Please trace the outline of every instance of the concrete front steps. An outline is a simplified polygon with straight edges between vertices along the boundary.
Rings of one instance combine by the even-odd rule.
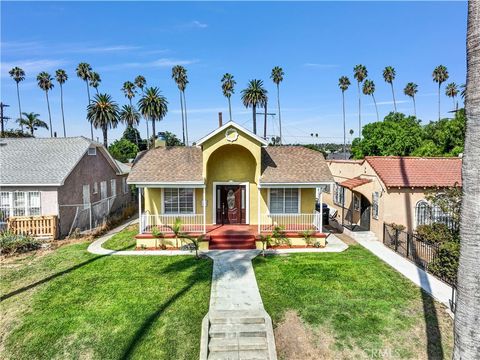
[[[223,310],[209,313],[206,317],[206,323],[204,326],[208,327],[208,339],[204,339],[203,348],[201,352],[201,359],[216,360],[272,360],[276,359],[276,353],[271,320],[267,313],[263,310]]]
[[[234,234],[230,235],[226,234],[221,234],[217,235],[211,235],[209,242],[209,250],[232,250],[234,249],[243,250],[256,249],[255,240],[255,236],[252,234]]]

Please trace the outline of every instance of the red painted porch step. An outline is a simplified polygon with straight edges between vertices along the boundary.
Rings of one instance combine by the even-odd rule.
[[[234,234],[230,235],[222,234],[220,235],[211,235],[209,243],[209,249],[214,250],[226,250],[241,249],[239,250],[256,249],[255,238],[253,234]]]

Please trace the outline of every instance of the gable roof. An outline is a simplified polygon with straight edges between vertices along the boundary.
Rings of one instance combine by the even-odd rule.
[[[332,175],[322,153],[302,146],[270,146],[262,149],[262,166],[260,182],[269,184],[280,183],[320,183],[333,181]]]
[[[387,187],[445,187],[457,185],[461,187],[462,183],[461,175],[462,158],[433,158],[411,157],[389,156],[375,156],[364,158],[370,165]]]
[[[0,185],[4,186],[8,185],[23,186],[29,185],[50,186],[61,186],[69,174],[75,167],[88,150],[88,148],[93,147],[101,149],[108,160],[117,173],[122,173],[122,172],[106,150],[101,144],[87,139],[83,137],[69,137],[65,138],[12,138],[0,139]]]
[[[144,152],[137,157],[128,177],[128,183],[133,184],[162,183],[173,183],[177,182],[190,183],[203,183],[202,168],[202,150],[197,147],[174,146],[176,147],[160,147]]]
[[[268,143],[266,140],[260,137],[249,130],[236,123],[232,121],[229,121],[222,126],[213,131],[204,137],[197,141],[197,146],[201,145],[202,144],[219,133],[229,128],[229,127],[233,127],[237,129],[246,134],[257,141],[266,146]]]

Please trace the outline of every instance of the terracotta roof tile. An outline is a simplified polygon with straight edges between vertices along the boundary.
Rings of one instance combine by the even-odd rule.
[[[366,184],[371,182],[373,180],[361,178],[360,177],[356,177],[354,178],[353,178],[343,181],[340,185],[347,188],[351,190],[352,189],[359,186]]]
[[[387,187],[442,187],[458,185],[462,185],[461,176],[462,160],[459,158],[432,158],[391,156],[381,157],[374,156],[365,158]]]
[[[179,146],[177,147],[156,148],[145,152],[137,159],[129,174],[128,179],[128,183],[151,182],[182,182],[203,181],[202,172],[202,152],[200,148],[194,147],[187,147]]]
[[[322,153],[300,146],[270,146],[262,149],[262,173],[260,183],[306,183],[325,182],[334,181],[331,173]]]

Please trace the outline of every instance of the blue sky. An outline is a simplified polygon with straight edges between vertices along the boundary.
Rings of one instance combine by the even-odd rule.
[[[76,65],[83,61],[90,63],[103,79],[99,91],[110,93],[120,105],[128,103],[120,90],[123,82],[141,74],[146,77],[148,85],[158,86],[169,101],[169,114],[156,128],[182,134],[178,91],[171,78],[171,67],[179,63],[187,68],[190,83],[186,91],[189,120],[190,140],[197,140],[218,125],[218,112],[223,111],[225,120],[228,116],[227,102],[220,90],[220,78],[224,72],[232,72],[237,82],[236,94],[232,97],[233,116],[235,121],[251,129],[251,110],[243,107],[239,94],[251,78],[263,79],[270,96],[270,110],[276,111],[276,89],[269,78],[271,68],[276,65],[283,67],[286,76],[281,88],[283,130],[286,142],[312,143],[310,133],[319,133],[318,142],[342,142],[341,93],[337,85],[340,75],[349,75],[353,85],[346,93],[347,129],[358,129],[357,90],[352,71],[354,65],[361,63],[367,66],[369,77],[376,82],[376,97],[381,117],[393,109],[390,87],[382,79],[382,69],[388,65],[395,66],[397,73],[395,83],[398,111],[413,113],[412,102],[403,95],[403,88],[409,80],[418,83],[417,114],[425,122],[437,118],[437,88],[431,77],[432,69],[441,63],[447,66],[451,81],[461,84],[465,82],[466,67],[465,60],[466,2],[306,2],[302,3],[280,2],[245,3],[199,2],[194,3],[140,2],[53,2],[47,3],[1,2],[1,101],[10,105],[6,114],[15,119],[18,115],[15,84],[7,75],[12,66],[21,66],[28,75],[21,85],[22,111],[40,113],[43,120],[48,121],[45,96],[36,84],[35,77],[41,71],[48,71],[53,75],[57,68],[65,68],[70,78],[64,87],[67,134],[89,136],[89,126],[85,118],[87,99],[85,84],[75,76]],[[50,96],[54,131],[61,135],[60,88],[57,83]],[[376,121],[375,109],[371,98],[362,96],[364,122]],[[452,100],[442,96],[442,115],[452,109]],[[269,135],[279,134],[276,119],[269,119]],[[121,137],[124,126],[110,131],[110,140]],[[38,130],[38,136],[49,136],[49,131]],[[144,122],[139,126],[144,137],[146,133]],[[94,134],[101,139],[101,133],[98,129]],[[11,119],[8,128],[14,125]]]

